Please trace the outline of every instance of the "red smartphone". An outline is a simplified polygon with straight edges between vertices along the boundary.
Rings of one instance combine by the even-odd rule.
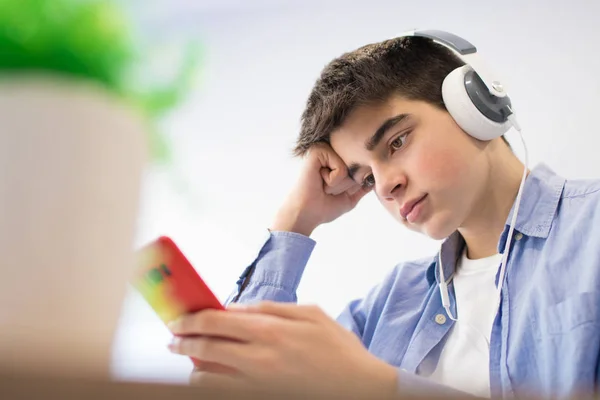
[[[208,308],[224,310],[223,305],[205,283],[185,256],[170,237],[162,236],[139,250],[137,267],[134,277],[133,284],[162,320],[167,323],[184,314],[197,312]]]
[[[136,270],[133,277],[132,284],[155,311],[162,321],[166,324],[184,314],[197,312],[206,309],[226,310],[223,305],[208,287],[175,243],[168,237],[162,236],[138,250]],[[192,359],[197,366],[199,361]]]

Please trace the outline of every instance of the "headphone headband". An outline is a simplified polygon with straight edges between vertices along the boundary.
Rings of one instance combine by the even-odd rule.
[[[413,36],[419,36],[429,38],[453,50],[463,56],[477,52],[476,47],[465,39],[448,32],[437,30],[413,30]]]
[[[478,54],[475,46],[465,39],[449,32],[438,30],[414,30],[403,33],[401,36],[415,36],[424,37],[432,40],[437,43],[442,45],[453,51],[464,63],[470,65],[473,70],[477,73],[491,94],[497,97],[505,97],[506,93],[505,89],[498,79],[495,79],[489,68],[485,66]]]

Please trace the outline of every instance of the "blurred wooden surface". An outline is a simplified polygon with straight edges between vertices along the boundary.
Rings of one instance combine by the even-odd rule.
[[[256,393],[242,393],[232,390],[203,389],[180,385],[155,384],[151,383],[113,382],[98,380],[73,379],[62,377],[43,377],[24,374],[0,373],[0,400],[22,400],[37,399],[52,400],[56,399],[67,400],[92,400],[109,399],[114,400],[129,399],[157,400],[161,399],[186,400],[211,399],[265,399],[264,395]]]
[[[117,400],[141,399],[146,400],[164,400],[235,399],[250,400],[283,399],[287,400],[298,399],[316,399],[321,397],[299,393],[277,393],[266,391],[253,391],[227,388],[223,389],[209,388],[201,388],[188,386],[151,383],[125,382],[115,382],[89,379],[45,376],[37,376],[30,374],[4,373],[0,372],[0,400],[7,400],[59,400],[102,400],[106,399]],[[328,396],[323,398],[328,400],[336,397]],[[344,400],[348,399],[347,395]]]
[[[348,396],[338,397],[329,395],[320,397],[303,393],[275,393],[271,391],[253,391],[228,388],[201,388],[183,385],[175,385],[154,383],[124,382],[61,377],[37,376],[28,373],[20,374],[13,372],[4,372],[0,371],[0,400],[59,400],[102,400],[106,399],[117,400],[141,399],[146,400],[164,400],[235,399],[254,400],[283,399],[287,400],[304,399],[339,399],[350,400]],[[397,396],[393,400],[424,399],[461,399],[462,397],[440,395],[438,396]],[[582,395],[573,399],[600,399],[600,396]],[[465,399],[473,400],[477,398],[464,396]],[[529,400],[536,400],[533,396]],[[373,397],[368,400],[377,399]]]

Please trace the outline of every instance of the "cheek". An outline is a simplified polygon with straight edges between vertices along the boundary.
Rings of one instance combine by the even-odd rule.
[[[439,145],[426,151],[421,152],[421,156],[416,159],[414,164],[415,170],[411,171],[413,178],[418,181],[420,189],[433,192],[442,191],[446,188],[461,186],[460,182],[464,180],[468,174],[468,167],[469,163],[464,154],[450,147],[444,147]]]
[[[474,155],[463,149],[452,148],[452,144],[446,143],[446,146],[438,145],[431,148],[414,162],[415,170],[411,171],[411,177],[416,187],[421,191],[428,192],[431,196],[430,200],[433,214],[426,224],[420,228],[425,235],[437,240],[449,236],[462,222],[472,204],[472,197],[468,194],[472,192],[473,182],[477,180],[474,174]]]

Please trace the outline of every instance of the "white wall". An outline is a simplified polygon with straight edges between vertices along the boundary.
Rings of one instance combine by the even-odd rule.
[[[170,175],[149,171],[140,223],[139,244],[164,233],[173,237],[220,298],[226,298],[239,274],[258,250],[257,243],[297,173],[299,162],[288,156],[298,130],[300,113],[313,83],[323,66],[336,56],[364,44],[388,38],[414,27],[448,30],[469,39],[507,83],[525,135],[533,164],[543,161],[568,178],[600,177],[597,119],[600,106],[599,53],[600,29],[596,20],[600,13],[600,2],[591,0],[559,1],[422,1],[406,2],[374,0],[357,5],[347,1],[323,2],[312,1],[282,2],[185,2],[157,2],[140,8],[140,20],[145,18],[155,35],[190,35],[199,37],[207,48],[204,80],[195,96],[170,119],[167,125],[176,149],[177,161]],[[318,303],[334,317],[350,299],[361,296],[398,262],[433,253],[438,244],[404,229],[389,218],[371,195],[355,211],[314,233],[317,245],[299,290],[301,302]],[[146,305],[133,293],[126,304],[115,347],[115,375],[121,379],[185,381],[191,365],[186,359],[170,355],[165,347],[170,335]],[[512,140],[520,155],[519,141]]]

